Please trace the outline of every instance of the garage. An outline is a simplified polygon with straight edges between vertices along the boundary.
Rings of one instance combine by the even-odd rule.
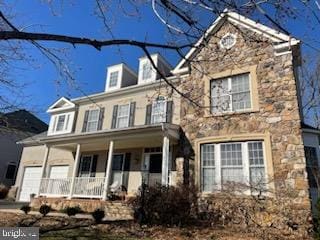
[[[67,178],[68,176],[69,166],[65,165],[61,166],[51,166],[50,171],[50,178],[58,179],[63,178]]]
[[[26,167],[24,171],[21,189],[20,194],[19,201],[30,201],[30,194],[38,194],[39,189],[40,185],[41,177],[41,167]]]

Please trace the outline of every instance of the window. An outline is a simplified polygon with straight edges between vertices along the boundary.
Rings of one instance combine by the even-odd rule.
[[[228,33],[229,34],[227,34],[223,37],[222,38],[219,43],[222,48],[229,49],[233,47],[236,43],[236,35]]]
[[[251,190],[256,189],[264,189],[266,184],[265,169],[265,163],[263,151],[263,141],[251,141],[249,142],[217,143],[212,143],[202,144],[200,149],[201,169],[201,187],[203,192],[212,192],[221,188],[230,183],[239,183],[245,186],[251,187]]]
[[[127,105],[120,105],[118,106],[117,119],[116,126],[117,128],[121,128],[128,127],[129,123],[130,108],[130,104],[125,104]]]
[[[318,179],[318,174],[317,174],[319,170],[318,160],[316,148],[314,147],[305,146],[304,148],[305,152],[306,161],[308,177],[308,180],[310,188],[318,188],[317,177]]]
[[[164,122],[166,122],[166,99],[165,101],[164,97],[159,97],[157,100],[152,103],[151,123],[152,124]]]
[[[142,78],[143,80],[150,79],[151,77],[152,72],[152,68],[150,63],[144,63],[142,67]]]
[[[14,164],[8,164],[8,165],[5,177],[7,179],[14,179],[16,170],[16,165]]]
[[[95,176],[97,164],[98,155],[85,155],[83,156],[82,156],[80,161],[79,168],[79,177],[91,177]]]
[[[56,131],[63,131],[65,123],[66,115],[62,115],[58,116],[58,119],[56,127]]]
[[[113,72],[111,72],[109,78],[109,87],[116,87],[118,82],[118,78],[119,72],[117,71]]]
[[[99,113],[100,113],[99,109],[94,109],[96,110],[90,110],[88,114],[87,128],[86,131],[89,132],[96,131],[98,127],[99,117]]]
[[[251,108],[251,99],[249,79],[249,75],[248,73],[225,78],[219,79],[211,81],[211,109],[212,113],[226,112],[235,111],[239,111],[249,109]]]

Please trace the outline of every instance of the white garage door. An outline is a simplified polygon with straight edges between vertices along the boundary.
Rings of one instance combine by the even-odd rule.
[[[24,173],[23,178],[20,195],[19,200],[22,201],[30,201],[30,194],[35,193],[33,194],[38,194],[39,189],[40,185],[41,177],[41,167],[26,167]]]
[[[68,176],[69,166],[52,166],[50,169],[50,178],[67,178]]]

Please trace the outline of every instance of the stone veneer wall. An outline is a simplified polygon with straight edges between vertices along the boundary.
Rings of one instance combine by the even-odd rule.
[[[205,106],[205,96],[210,96],[210,92],[205,92],[204,75],[214,74],[228,70],[256,65],[257,82],[259,102],[259,107],[258,111],[246,113],[227,114],[219,116],[205,116],[206,109],[193,106],[187,99],[181,98],[181,126],[186,138],[184,142],[189,142],[193,149],[185,147],[184,152],[185,157],[189,164],[190,179],[194,181],[194,170],[196,162],[199,157],[194,155],[195,145],[195,140],[206,137],[232,135],[233,134],[264,133],[268,132],[271,137],[271,143],[275,190],[276,194],[289,187],[295,191],[294,199],[290,199],[294,208],[302,209],[304,216],[310,215],[310,204],[303,142],[300,126],[301,121],[299,111],[296,82],[294,77],[293,64],[293,58],[291,54],[275,56],[272,44],[266,40],[247,30],[236,27],[226,22],[210,40],[207,46],[201,50],[191,64],[191,73],[190,78],[182,82],[180,86],[183,92],[188,94],[190,98],[195,99],[201,106]],[[217,41],[228,32],[237,34],[237,44],[229,50],[220,49]]]

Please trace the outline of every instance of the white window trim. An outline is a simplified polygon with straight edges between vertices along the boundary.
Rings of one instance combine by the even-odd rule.
[[[131,109],[130,110],[131,106],[131,103],[126,104],[118,105],[118,108],[116,122],[116,128],[124,128],[129,126],[130,117],[130,113]],[[128,105],[128,112],[127,119],[127,123],[125,127],[121,127],[117,126],[120,124],[118,124],[119,114],[119,106],[125,106]],[[121,118],[124,118],[124,116],[121,116]]]
[[[142,63],[142,81],[147,81],[152,78],[153,70],[152,65],[150,61],[145,61],[147,62]],[[144,70],[144,66],[147,66],[148,67],[148,71],[151,71],[149,72],[148,73],[150,76],[146,78],[144,78],[145,71]]]
[[[166,99],[162,99],[164,100],[156,100],[152,102],[151,115],[151,124],[160,123],[162,122],[154,122],[154,118],[153,117],[155,114],[154,113],[154,105],[158,102],[164,102],[164,118],[165,118],[164,122],[166,122],[167,114],[167,104],[168,100]],[[161,114],[157,114],[156,115],[160,115]]]
[[[118,84],[120,72],[119,70],[115,70],[111,72],[110,72],[109,76],[108,87],[110,89],[117,88],[118,86]],[[110,85],[111,83],[111,78],[112,74],[115,74],[113,73],[117,73],[116,85],[112,86]]]
[[[92,132],[97,131],[99,123],[100,109],[90,109],[88,114],[88,118],[86,128],[86,132]],[[89,114],[90,116],[91,111],[98,111],[97,118],[97,120],[93,121],[89,121]],[[96,129],[91,131],[89,131],[89,122],[91,123],[93,122],[97,122]]]
[[[62,133],[66,131],[68,127],[68,124],[70,120],[70,118],[69,114],[65,113],[61,114],[59,114],[54,116],[55,118],[54,122],[53,131],[55,133]],[[62,130],[57,130],[58,123],[59,119],[61,116],[65,116],[65,120],[64,121]]]
[[[201,145],[203,144],[209,144],[214,145],[214,154],[215,160],[214,164],[215,174],[216,190],[214,191],[204,191],[203,188],[203,177],[202,156],[200,156],[200,189],[202,194],[211,194],[222,190],[222,186],[221,182],[222,180],[222,176],[221,171],[222,173],[221,162],[221,150],[220,145],[223,144],[228,143],[235,144],[239,143],[241,144],[242,156],[242,162],[243,174],[247,183],[250,183],[250,167],[248,149],[248,143],[261,142],[262,144],[264,173],[265,173],[266,190],[269,186],[268,181],[267,166],[266,153],[265,144],[264,140],[251,140],[253,141],[247,140],[249,141],[224,142],[210,143],[211,142],[203,143],[200,145],[200,151],[201,153]],[[247,190],[242,193],[249,195],[252,194],[252,193],[249,186]]]
[[[236,34],[228,33],[224,35],[219,42],[219,45],[221,48],[229,50],[230,49],[236,44],[237,40],[237,36]],[[224,37],[225,38],[230,36],[234,38],[234,43],[228,46],[223,45],[222,40],[223,42]]]
[[[214,79],[210,80],[210,110],[211,114],[215,114],[228,113],[238,113],[252,111],[253,109],[253,96],[252,92],[251,75],[250,73],[241,73],[243,74],[239,74],[240,75],[247,74],[248,76],[248,80],[250,95],[250,103],[251,107],[249,108],[241,109],[237,110],[233,110],[232,105],[232,100],[233,102],[232,95],[232,78],[238,75],[234,75],[222,78],[225,79],[227,79],[228,83],[228,87],[227,92],[226,94],[223,94],[223,96],[226,95],[230,96],[229,109],[230,110],[219,110],[215,112],[212,111],[212,90],[211,83],[214,81],[219,81],[219,79]]]

